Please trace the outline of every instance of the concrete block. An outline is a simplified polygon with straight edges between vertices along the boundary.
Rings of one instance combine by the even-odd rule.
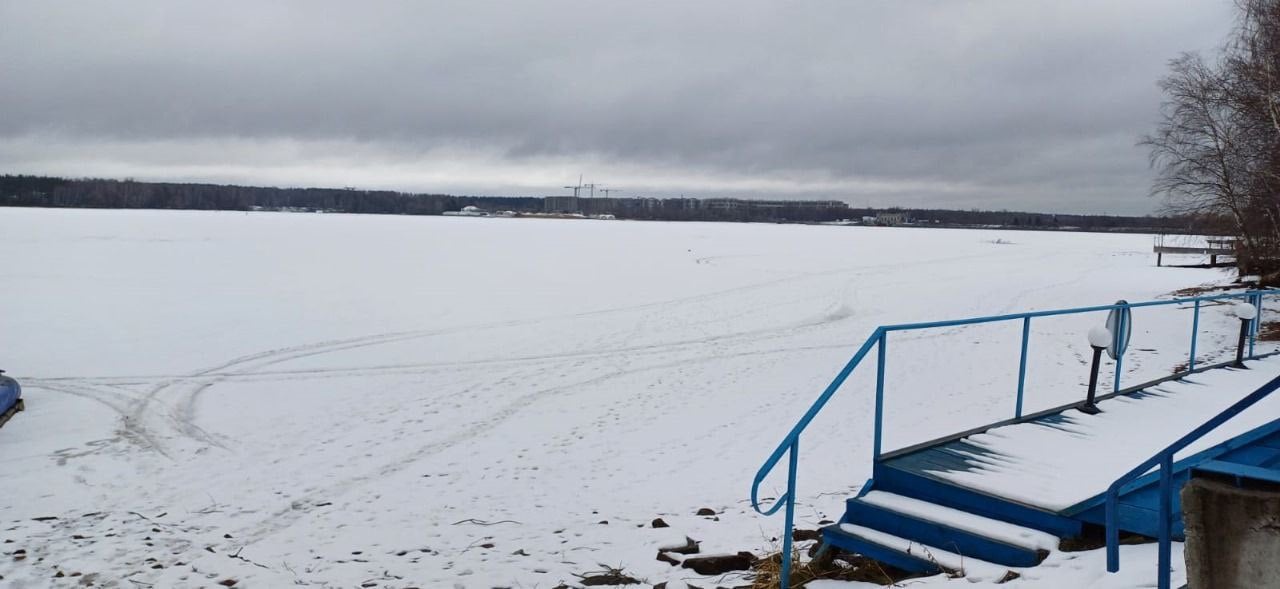
[[[1231,484],[1203,478],[1194,478],[1182,488],[1181,496],[1186,537],[1184,556],[1187,569],[1189,587],[1197,589],[1280,589],[1280,490],[1263,488],[1239,488]]]

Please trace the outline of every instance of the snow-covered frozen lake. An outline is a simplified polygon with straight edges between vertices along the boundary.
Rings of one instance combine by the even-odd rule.
[[[1228,280],[1223,270],[1155,268],[1151,236],[811,226],[207,212],[0,209],[1,367],[23,382],[28,408],[0,432],[0,536],[6,555],[21,546],[25,559],[0,558],[0,573],[9,587],[43,587],[57,572],[91,574],[107,584],[200,585],[236,578],[240,586],[551,587],[608,564],[655,583],[688,573],[654,560],[655,546],[691,536],[709,553],[764,549],[782,522],[753,515],[746,500],[753,472],[859,344],[880,324],[1158,298],[1187,286]],[[886,450],[1012,415],[1020,323],[902,335],[889,343]],[[870,474],[873,369],[859,370],[806,435],[800,480],[800,526],[839,516],[844,498]],[[1087,376],[1085,332],[1102,316],[1043,320],[1033,327],[1027,391],[1028,412],[1078,399]],[[1190,312],[1164,308],[1136,311],[1128,384],[1164,375],[1185,360]],[[1233,320],[1209,307],[1202,318],[1204,359],[1229,354]],[[717,511],[718,520],[693,515],[703,506]],[[648,527],[655,516],[672,524],[667,530]]]

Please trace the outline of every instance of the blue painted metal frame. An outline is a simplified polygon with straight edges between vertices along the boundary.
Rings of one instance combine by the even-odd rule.
[[[1196,345],[1198,337],[1199,325],[1199,317],[1201,305],[1201,300],[1196,300],[1194,304],[1193,322],[1190,347],[1190,351],[1188,365],[1188,371],[1195,370],[1195,363]]]
[[[1021,418],[1023,410],[1023,403],[1029,339],[1031,317],[1025,317],[1023,321],[1021,349],[1019,368],[1016,405],[1015,408],[1015,418]]]
[[[751,491],[752,506],[758,513],[769,516],[785,506],[786,510],[783,549],[781,589],[787,589],[789,582],[796,482],[800,435],[873,348],[877,347],[877,365],[873,461],[879,461],[882,451],[884,384],[887,336],[889,332],[921,330],[1019,320],[1023,321],[1023,352],[1019,370],[1018,395],[1014,416],[1021,417],[1022,399],[1025,386],[1026,350],[1030,332],[1030,321],[1034,318],[1160,306],[1195,304],[1193,322],[1190,365],[1193,369],[1201,302],[1240,299],[1255,303],[1260,309],[1263,296],[1277,291],[1255,291],[1241,293],[1212,295],[1164,300],[1040,311],[949,320],[889,325],[877,327],[814,402],[759,469],[754,478]],[[759,487],[776,466],[784,454],[788,454],[789,468],[786,493],[777,498],[769,509],[762,509],[759,500]],[[1249,357],[1254,357],[1253,344],[1261,314],[1260,312],[1251,329]],[[1113,388],[1120,391],[1121,368],[1118,360]]]
[[[1280,377],[1277,377],[1216,415],[1116,480],[1107,490],[1105,508],[1106,518],[1107,572],[1117,572],[1119,568],[1119,540],[1118,513],[1121,487],[1142,476],[1159,464],[1160,509],[1158,539],[1158,589],[1170,589],[1171,548],[1173,455],[1280,388]]]

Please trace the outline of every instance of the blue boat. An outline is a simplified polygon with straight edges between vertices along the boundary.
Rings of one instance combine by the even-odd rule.
[[[18,412],[24,410],[24,402],[21,396],[21,387],[15,379],[4,375],[4,371],[0,369],[0,426],[2,426]]]

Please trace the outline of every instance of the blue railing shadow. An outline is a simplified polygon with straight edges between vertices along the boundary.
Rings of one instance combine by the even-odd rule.
[[[870,352],[872,347],[877,348],[877,368],[875,394],[873,446],[873,462],[879,461],[882,454],[886,351],[889,332],[932,329],[1022,320],[1022,336],[1014,419],[1022,418],[1031,319],[1042,317],[1058,316],[1120,310],[1125,317],[1130,309],[1139,308],[1193,304],[1193,314],[1190,351],[1187,373],[1195,369],[1196,342],[1198,338],[1200,313],[1203,302],[1242,299],[1256,306],[1259,310],[1249,326],[1248,357],[1254,357],[1254,342],[1261,322],[1263,296],[1278,294],[1274,291],[1252,290],[1241,293],[1214,295],[1030,312],[939,321],[888,325],[877,327],[814,402],[757,471],[751,489],[751,504],[758,513],[769,516],[785,507],[784,529],[781,564],[781,589],[788,589],[790,575],[797,467],[799,456],[799,437]],[[788,456],[787,490],[768,509],[762,509],[759,500],[759,487],[781,460],[784,454]],[[1115,391],[1121,390],[1122,363],[1117,360],[1113,385]]]

